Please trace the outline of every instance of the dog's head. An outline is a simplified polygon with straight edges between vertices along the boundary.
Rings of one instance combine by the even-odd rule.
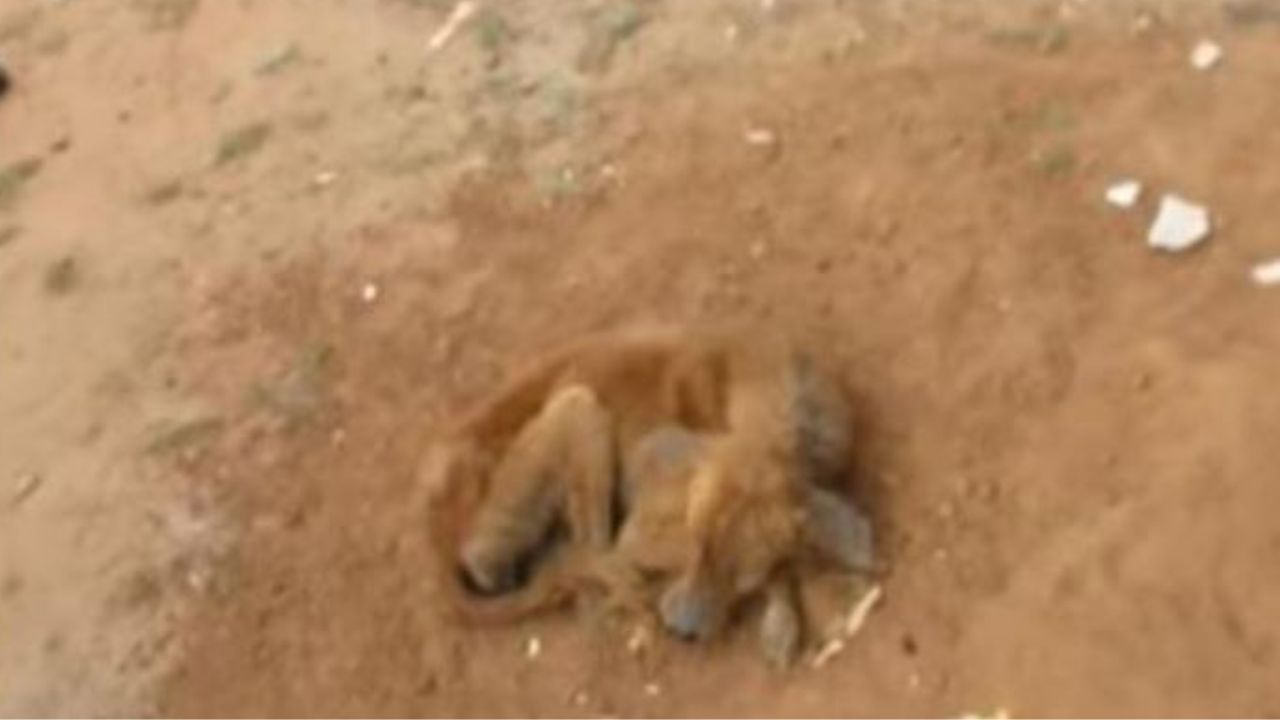
[[[841,497],[797,478],[793,459],[781,451],[726,435],[716,440],[696,469],[689,488],[686,522],[690,546],[683,568],[660,597],[660,613],[666,629],[684,640],[708,639],[720,629],[739,602],[761,590],[781,567],[813,549],[851,570],[868,570],[871,563],[870,523]]]

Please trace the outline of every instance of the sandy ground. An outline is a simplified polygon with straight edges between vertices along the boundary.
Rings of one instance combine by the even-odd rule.
[[[1266,3],[776,1],[490,1],[438,50],[428,44],[454,7],[444,0],[8,0],[0,10],[0,57],[16,83],[0,104],[0,715],[863,715],[867,714],[1224,715],[1280,714],[1280,533],[1275,453],[1280,291],[1252,285],[1249,268],[1280,253],[1272,212],[1280,190],[1280,4]],[[519,358],[582,332],[640,322],[724,319],[789,326],[825,340],[860,393],[867,490],[893,567],[883,604],[854,643],[822,669],[767,670],[746,631],[704,648],[663,643],[635,658],[618,631],[569,612],[513,628],[465,629],[447,621],[430,580],[413,463],[448,412],[486,393]],[[1143,241],[1162,192],[1176,192],[1213,208],[1215,236],[1187,255],[1156,254]],[[1107,207],[1103,189],[1125,175],[1148,188],[1135,210]],[[1222,43],[1226,58],[1209,73],[1190,68],[1188,51],[1202,37]]]

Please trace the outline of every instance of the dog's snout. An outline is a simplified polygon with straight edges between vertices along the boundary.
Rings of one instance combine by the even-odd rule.
[[[699,639],[699,629],[696,621],[692,619],[688,613],[671,615],[666,618],[666,624],[669,631],[678,639],[687,642],[693,642]]]
[[[703,598],[679,585],[669,589],[663,596],[661,603],[661,614],[664,625],[671,634],[681,640],[691,642],[702,639],[709,634],[710,622],[708,605]]]

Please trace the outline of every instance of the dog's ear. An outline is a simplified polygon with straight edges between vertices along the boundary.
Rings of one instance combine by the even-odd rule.
[[[873,535],[870,520],[847,500],[836,493],[822,488],[811,486],[807,490],[806,501],[805,536],[808,546],[825,559],[834,562],[843,569],[853,572],[871,572],[875,570]]]

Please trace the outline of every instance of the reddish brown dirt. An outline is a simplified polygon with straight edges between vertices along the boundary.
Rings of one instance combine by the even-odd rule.
[[[190,3],[194,14],[151,27],[164,0],[40,5],[34,20],[0,33],[16,88],[0,105],[4,163],[48,151],[47,165],[0,213],[0,226],[23,231],[0,246],[6,372],[0,378],[0,469],[12,475],[43,462],[45,486],[0,519],[0,623],[0,714],[112,714],[117,676],[164,669],[156,703],[134,697],[124,706],[173,716],[954,715],[1280,715],[1280,529],[1273,439],[1280,431],[1278,291],[1249,284],[1250,265],[1280,254],[1271,214],[1280,188],[1280,30],[1273,15],[1222,16],[1217,5],[994,2],[931,6],[897,3],[642,3],[648,22],[600,67],[557,32],[581,19],[570,2],[502,5],[518,35],[464,33],[439,59],[423,60],[423,41],[449,11],[445,1]],[[449,621],[430,582],[415,460],[446,415],[484,395],[519,360],[584,332],[642,322],[723,320],[787,326],[825,342],[859,393],[867,487],[892,568],[882,606],[850,647],[823,669],[767,670],[746,627],[707,648],[659,642],[649,657],[632,658],[619,631],[567,612],[510,628],[462,628]],[[1221,222],[1209,243],[1184,256],[1154,255],[1142,241],[1158,195],[1168,189],[1207,203]],[[167,520],[191,546],[138,571],[137,537],[159,495],[181,495],[195,519]],[[231,130],[267,119],[275,130],[262,148],[221,164],[209,161]],[[105,655],[99,636],[126,622],[157,623],[159,639]],[[1106,183],[1127,174],[1149,185],[1139,208],[1126,214],[1101,202]],[[82,283],[56,297],[43,284],[49,264],[68,252],[81,261]],[[1186,50],[1204,35],[1223,40],[1227,60],[1210,74],[1188,68]],[[290,41],[301,54],[269,72],[255,69]],[[195,402],[201,422],[172,425],[171,406]],[[141,453],[160,468],[158,481],[123,461]],[[66,127],[75,142],[63,156],[46,150]],[[767,147],[743,139],[755,127],[774,133]],[[152,195],[175,177],[183,188],[175,199]]]
[[[1270,518],[1279,496],[1268,437],[1280,429],[1280,402],[1268,391],[1280,334],[1271,318],[1279,300],[1244,283],[1245,261],[1266,247],[1265,217],[1275,186],[1264,160],[1280,156],[1274,66],[1213,80],[1189,75],[1180,62],[1183,43],[1084,37],[1067,57],[1023,56],[967,39],[872,63],[798,62],[711,72],[673,93],[668,83],[616,98],[606,109],[622,141],[602,144],[620,179],[599,181],[591,164],[583,191],[546,208],[519,175],[486,172],[459,187],[446,218],[433,225],[380,228],[363,238],[359,259],[287,264],[211,300],[213,330],[190,339],[201,381],[232,395],[242,392],[240,369],[319,343],[330,349],[316,410],[299,427],[238,433],[202,466],[242,519],[244,534],[220,596],[193,615],[185,658],[163,708],[173,714],[714,715],[941,714],[1004,708],[1024,714],[1275,713],[1277,576],[1280,531]],[[557,340],[638,320],[730,318],[797,327],[825,338],[865,398],[865,461],[884,486],[879,514],[895,570],[884,607],[854,646],[824,671],[767,672],[742,637],[706,649],[663,645],[653,663],[628,658],[621,637],[560,617],[512,629],[469,630],[448,625],[423,571],[426,559],[412,476],[416,455],[444,413],[492,388],[500,368]],[[1207,198],[1231,225],[1208,247],[1185,258],[1157,257],[1141,245],[1141,220],[1109,211],[1097,197],[1108,176],[1125,168]],[[742,142],[748,121],[777,133],[776,148]],[[1035,157],[1069,147],[1077,164],[1058,172]],[[365,278],[376,278],[383,296],[366,306],[355,295]],[[523,638],[538,635],[546,650],[533,662],[522,656]],[[1210,101],[1228,91],[1251,100],[1228,108]],[[1241,64],[1262,46],[1237,49]]]

